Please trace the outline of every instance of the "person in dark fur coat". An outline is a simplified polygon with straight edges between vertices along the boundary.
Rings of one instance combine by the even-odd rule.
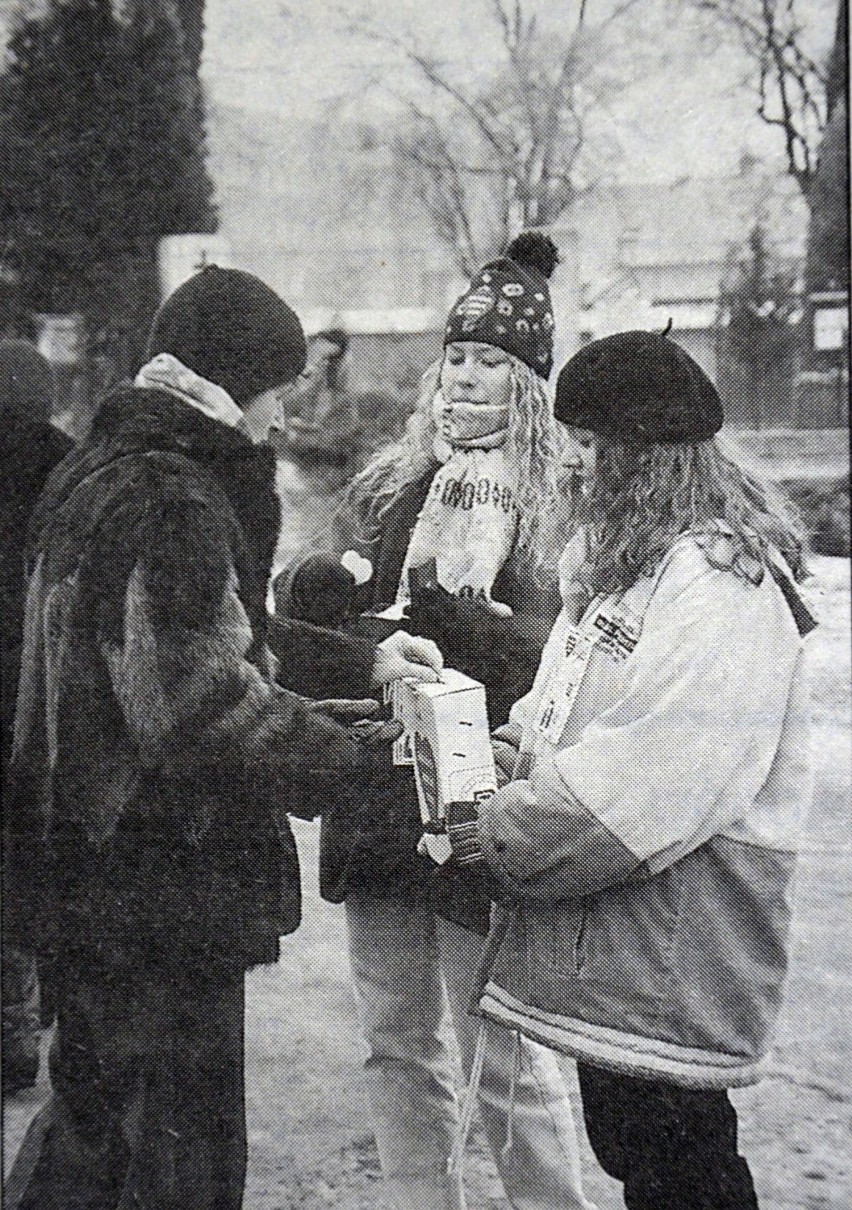
[[[0,620],[2,627],[2,768],[4,777],[11,745],[20,656],[24,587],[24,551],[28,522],[51,469],[72,449],[73,441],[50,423],[55,384],[51,366],[29,341],[13,339],[0,341],[0,473],[6,494],[0,521]],[[40,988],[35,955],[10,944],[4,947],[2,970],[2,1093],[4,1097],[35,1084],[39,1066]]]
[[[313,703],[273,685],[267,669],[265,593],[279,525],[272,450],[263,442],[281,410],[282,393],[304,366],[305,344],[298,318],[277,295],[252,275],[210,266],[183,285],[161,306],[149,339],[149,361],[132,386],[120,387],[103,402],[87,441],[54,472],[38,505],[30,532],[21,677],[6,811],[5,874],[16,910],[5,926],[14,936],[57,955],[58,1024],[51,1055],[52,1099],[31,1125],[9,1177],[4,1204],[19,1210],[50,1206],[96,1210],[236,1210],[242,1203],[246,1158],[243,1059],[243,981],[246,968],[277,960],[280,936],[296,929],[300,918],[298,863],[286,810],[316,815],[336,783],[366,767],[371,745],[394,737],[396,729],[373,721],[344,727],[331,714],[364,715],[370,703]]]

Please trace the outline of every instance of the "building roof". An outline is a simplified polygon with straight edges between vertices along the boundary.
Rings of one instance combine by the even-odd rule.
[[[590,280],[609,264],[640,269],[661,266],[698,267],[724,264],[732,252],[744,246],[750,233],[758,223],[766,228],[775,251],[783,260],[798,260],[804,255],[808,210],[795,182],[789,177],[771,176],[752,166],[732,177],[684,177],[672,183],[630,183],[603,187],[581,199],[566,224],[578,229],[582,280]]]

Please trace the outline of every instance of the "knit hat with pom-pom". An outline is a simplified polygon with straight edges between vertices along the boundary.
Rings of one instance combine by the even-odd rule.
[[[503,256],[484,265],[473,278],[468,289],[456,302],[451,310],[445,330],[444,345],[457,342],[471,341],[494,345],[512,354],[545,379],[549,376],[553,363],[554,319],[548,284],[548,280],[559,260],[558,250],[552,240],[540,232],[530,231],[522,233],[509,244]]]
[[[296,378],[306,365],[306,344],[302,326],[295,312],[269,287],[251,273],[209,265],[185,282],[166,299],[154,319],[148,343],[148,357],[168,352],[200,376],[223,388],[242,409],[258,394]]]
[[[563,367],[557,379],[554,410],[557,421],[629,444],[691,444],[710,439],[722,426],[724,417],[721,401],[714,385],[690,355],[681,346],[662,335],[645,331],[628,331],[591,342],[580,349]]]

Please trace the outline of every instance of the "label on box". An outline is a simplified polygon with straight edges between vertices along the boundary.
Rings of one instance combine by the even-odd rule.
[[[405,681],[397,682],[392,695],[395,716],[403,722],[407,743],[403,756],[413,762],[422,822],[427,830],[436,835],[444,830],[447,804],[454,801],[482,801],[496,792],[497,784],[488,723],[484,685],[452,669],[444,669],[441,682],[431,683]]]
[[[392,743],[392,764],[396,767],[414,767],[414,754],[412,744],[412,736],[405,730],[400,737]],[[392,715],[396,719],[401,719],[401,711],[399,695],[399,688],[402,683],[401,681],[395,681],[384,685],[384,703],[391,706]]]

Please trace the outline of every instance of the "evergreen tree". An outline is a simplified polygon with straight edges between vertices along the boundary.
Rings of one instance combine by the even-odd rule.
[[[180,25],[167,5],[128,10],[126,21],[118,20],[109,0],[50,0],[43,18],[19,20],[10,39],[5,69],[0,77],[0,242],[19,270],[22,301],[31,312],[82,312],[92,340],[124,343],[126,360],[137,356],[158,297],[156,254],[161,235],[215,229],[211,184],[205,170],[203,114],[197,77],[187,69]]]

